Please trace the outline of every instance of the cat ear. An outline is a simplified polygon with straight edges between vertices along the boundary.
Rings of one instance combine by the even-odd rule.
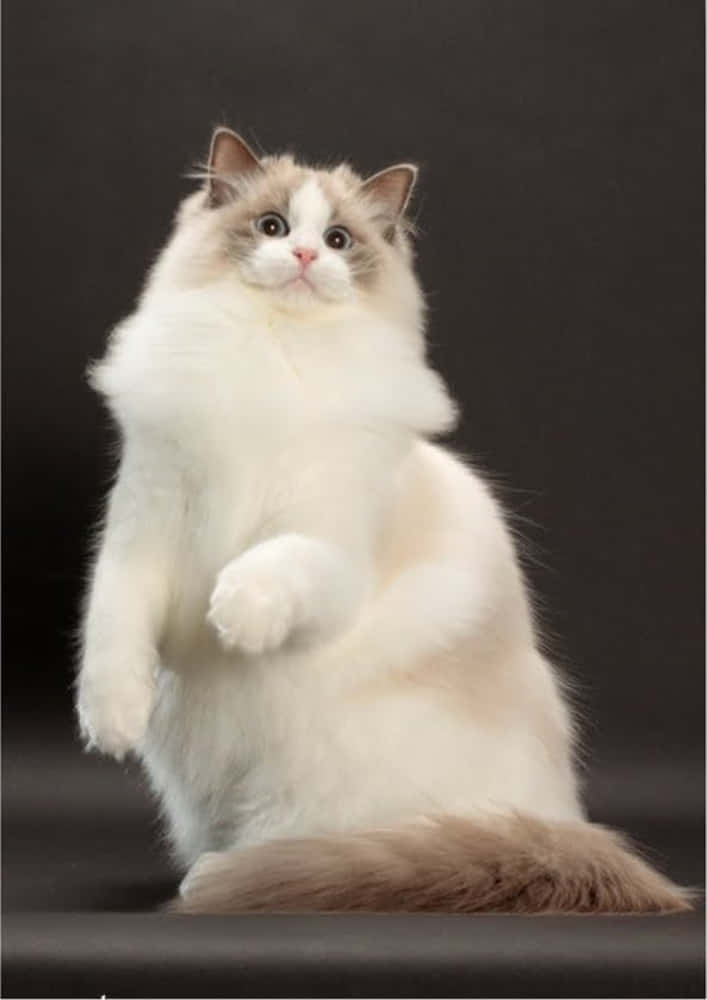
[[[411,164],[404,163],[392,166],[376,173],[363,182],[361,190],[384,204],[393,219],[397,219],[406,209],[417,178],[418,168]]]
[[[219,127],[213,132],[208,161],[208,191],[209,203],[214,206],[222,205],[233,198],[233,190],[227,179],[262,169],[260,162],[246,142],[234,132],[224,127]]]

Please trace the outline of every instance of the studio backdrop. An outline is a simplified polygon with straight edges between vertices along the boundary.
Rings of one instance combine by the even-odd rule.
[[[7,0],[4,7],[3,669],[6,790],[25,805],[45,793],[55,803],[66,778],[56,761],[81,756],[73,735],[72,692],[77,630],[92,537],[115,466],[115,432],[85,377],[87,364],[103,354],[109,329],[132,309],[147,267],[167,237],[176,205],[195,185],[186,175],[205,157],[213,125],[230,124],[260,151],[292,151],[315,163],[348,159],[363,175],[403,159],[421,165],[415,204],[417,266],[427,295],[430,358],[461,404],[462,419],[451,443],[490,477],[514,527],[535,596],[546,647],[567,680],[583,736],[583,766],[592,818],[623,822],[640,834],[646,816],[659,817],[675,879],[700,879],[695,836],[702,818],[704,681],[703,500],[703,9],[694,0],[472,0],[357,2],[103,2],[92,0]],[[80,789],[66,805],[46,823],[75,822]],[[118,794],[126,775],[105,763],[100,778]],[[153,831],[141,813],[139,837],[153,839]],[[16,881],[17,901],[29,898],[27,885]],[[30,851],[25,835],[7,844]]]

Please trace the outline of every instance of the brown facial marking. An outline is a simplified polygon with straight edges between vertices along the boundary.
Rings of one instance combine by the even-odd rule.
[[[404,232],[399,220],[393,219],[373,190],[366,190],[361,178],[344,163],[333,169],[306,168],[296,163],[291,156],[261,158],[258,170],[243,171],[227,176],[223,188],[229,192],[229,199],[218,207],[219,223],[223,228],[222,244],[227,258],[236,262],[246,260],[254,250],[260,238],[254,227],[255,219],[272,210],[287,219],[290,201],[293,194],[310,176],[315,175],[331,207],[329,226],[342,225],[352,234],[353,246],[342,251],[349,266],[354,284],[362,290],[371,290],[383,274],[386,254],[390,252],[390,245],[404,253]]]

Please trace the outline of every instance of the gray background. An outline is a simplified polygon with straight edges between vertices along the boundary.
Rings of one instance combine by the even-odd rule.
[[[102,353],[108,328],[128,312],[189,182],[181,176],[206,152],[211,125],[226,121],[267,151],[291,148],[310,160],[348,158],[364,173],[405,158],[421,163],[419,270],[429,295],[431,357],[463,405],[463,422],[453,442],[493,476],[531,555],[527,569],[542,609],[548,643],[571,681],[583,723],[588,797],[594,818],[617,821],[654,846],[675,877],[700,881],[704,689],[703,640],[703,10],[695,0],[482,0],[328,2],[9,0],[4,4],[4,687],[6,904],[15,909],[110,910],[143,908],[169,893],[173,881],[154,838],[153,812],[134,772],[81,756],[74,741],[71,708],[72,650],[89,540],[110,477],[113,434],[82,376],[88,360]],[[40,956],[27,957],[31,930],[21,937],[19,970],[44,969]],[[111,993],[111,984],[90,980],[87,990]]]

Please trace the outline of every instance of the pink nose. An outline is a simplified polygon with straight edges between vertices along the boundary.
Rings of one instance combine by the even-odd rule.
[[[297,247],[292,250],[293,255],[299,260],[303,270],[314,260],[318,257],[318,252],[314,249],[301,247]]]

